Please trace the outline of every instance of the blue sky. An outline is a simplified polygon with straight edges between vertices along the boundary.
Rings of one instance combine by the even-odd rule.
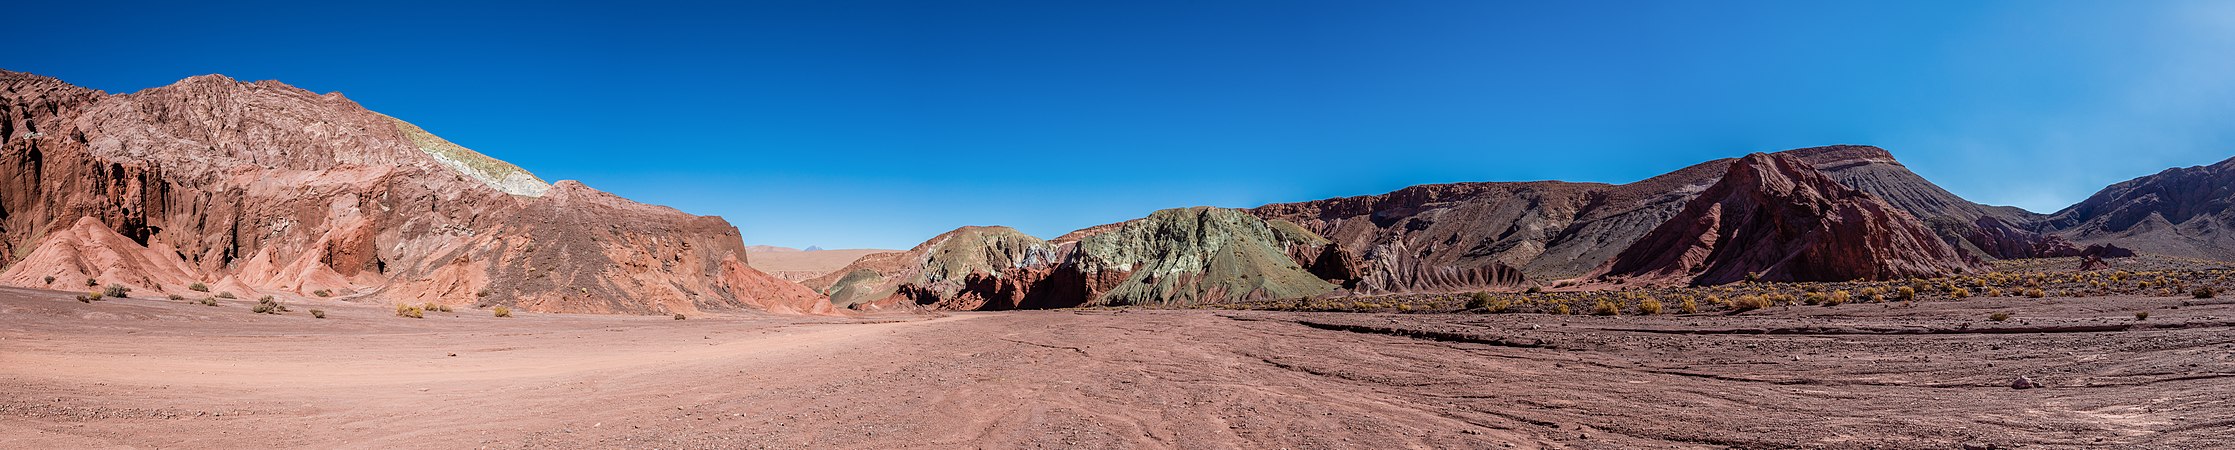
[[[1184,205],[1233,206],[1379,193],[1418,183],[1552,179],[1625,183],[1712,158],[1837,143],[1882,145],[1928,178],[1974,201],[2053,212],[2109,184],[2171,167],[2210,164],[2235,152],[2235,2],[1992,1],[1346,2],[1271,1],[1195,2],[824,2],[452,5],[398,1],[377,5],[29,2],[9,6],[0,68],[33,72],[112,92],[134,91],[205,73],[282,81],[318,92],[332,91],[553,180],[570,179],[641,201],[726,217],[755,245],[904,248],[957,225],[1009,225],[1043,237]]]

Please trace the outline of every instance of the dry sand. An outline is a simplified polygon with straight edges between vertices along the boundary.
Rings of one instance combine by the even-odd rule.
[[[1783,448],[2225,448],[2235,444],[2234,306],[2162,298],[1982,299],[1904,307],[1873,304],[1772,309],[1735,316],[1635,317],[1327,314],[1218,311],[1081,310],[832,319],[744,315],[689,318],[527,314],[503,320],[478,309],[399,319],[387,306],[306,301],[282,316],[252,314],[243,300],[212,307],[157,299],[122,299],[83,304],[57,292],[0,288],[0,448],[178,447],[457,448]],[[2046,384],[2044,389],[2011,389],[2020,374]],[[2009,322],[1986,321],[1990,312],[2010,312]]]

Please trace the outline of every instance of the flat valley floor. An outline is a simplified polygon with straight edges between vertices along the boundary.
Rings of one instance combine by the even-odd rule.
[[[502,319],[475,308],[401,319],[387,306],[306,300],[284,315],[252,314],[247,301],[229,300],[216,307],[141,297],[83,304],[59,292],[0,288],[0,448],[1608,448],[2235,448],[2235,307],[2224,301],[2137,297],[2020,299],[1775,308],[1736,315],[1591,316],[1296,313],[1200,310],[1091,310],[821,318],[733,315],[689,318],[532,314]],[[2021,375],[2044,387],[2012,389]]]

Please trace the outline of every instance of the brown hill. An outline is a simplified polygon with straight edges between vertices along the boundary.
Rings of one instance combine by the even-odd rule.
[[[1980,264],[1964,257],[1909,215],[1871,194],[1842,185],[1795,155],[1752,154],[1731,165],[1720,181],[1689,202],[1679,214],[1657,227],[1610,262],[1606,271],[1608,277],[1682,281],[1694,284],[1719,284],[1753,278],[1771,281],[1812,281],[1879,280],[1918,276],[1935,276],[1981,270]]]
[[[2196,258],[2235,260],[2235,157],[2212,165],[2169,169],[2109,186],[2083,201],[2057,213],[2047,221],[2068,239],[2087,244],[2111,244],[2141,252]]]
[[[133,286],[141,292],[190,294],[185,285],[198,281],[242,295],[310,296],[319,293],[379,301],[502,304],[533,311],[651,313],[764,307],[803,312],[831,311],[820,296],[747,267],[738,231],[723,220],[632,202],[569,181],[550,185],[517,167],[450,143],[413,125],[370,111],[336,94],[319,95],[272,81],[245,83],[212,74],[130,94],[110,95],[35,75],[0,71],[0,261],[8,264],[0,283],[64,289],[80,275]],[[140,263],[95,270],[86,261],[106,261],[120,256]]]
[[[788,281],[801,282],[823,276],[842,268],[865,256],[878,253],[897,252],[897,250],[877,249],[842,249],[806,251],[784,247],[754,245],[747,248],[749,265],[755,269]]]

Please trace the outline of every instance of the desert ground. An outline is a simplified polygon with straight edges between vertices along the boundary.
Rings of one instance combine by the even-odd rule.
[[[1395,314],[1116,309],[891,315],[848,318],[736,315],[688,317],[525,314],[503,319],[476,308],[402,319],[388,306],[304,300],[282,315],[253,314],[246,300],[215,305],[130,297],[82,304],[63,292],[0,288],[0,448],[1534,448],[2227,448],[2235,444],[2235,308],[2229,301],[2163,297],[1995,298],[1891,304],[1776,307],[1743,313],[1608,317],[1525,314]],[[2013,389],[2021,375],[2042,387]]]

